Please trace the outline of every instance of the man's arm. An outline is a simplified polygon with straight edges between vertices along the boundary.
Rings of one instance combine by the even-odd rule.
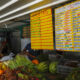
[[[29,50],[31,50],[31,44],[28,44],[23,50],[24,54],[26,54],[26,55],[31,57],[34,58],[36,57],[34,56],[31,54],[30,54]]]
[[[31,55],[29,52],[25,52],[25,54],[33,58],[35,58],[35,56]]]
[[[30,54],[30,53],[26,51],[26,48],[24,48],[23,51],[23,53],[27,55],[28,56],[35,58],[36,57]]]

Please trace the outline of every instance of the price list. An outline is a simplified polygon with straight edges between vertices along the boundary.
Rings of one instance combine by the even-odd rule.
[[[23,37],[26,38],[30,38],[30,27],[28,26],[24,27],[23,28]]]
[[[80,51],[80,1],[79,1],[75,3],[73,3],[74,8],[72,10],[72,21],[73,33],[74,43],[73,41],[74,47],[74,51]]]
[[[42,44],[42,49],[54,50],[53,49],[54,45],[53,44],[53,30],[52,17],[52,9],[50,8],[46,8],[48,9],[44,9],[40,11],[40,17],[41,31],[41,43],[42,41],[41,46]]]
[[[80,24],[80,1],[76,1],[76,2],[71,3],[67,5],[56,9],[55,12],[55,29],[56,39],[55,37],[56,43],[56,49],[58,50],[71,51],[75,51],[80,50],[80,44],[79,46],[80,41],[79,34],[80,34],[79,30]]]
[[[40,29],[41,31],[40,26],[40,12],[38,11],[36,12],[35,12],[30,15],[31,17],[30,16],[31,20],[31,48],[34,49],[41,49],[41,39],[40,35],[41,37]]]
[[[33,13],[31,15],[31,45],[32,49],[42,49],[53,50],[54,49],[53,40],[53,30],[52,17],[52,9],[51,8],[47,8]]]
[[[56,37],[55,35],[56,39],[55,37],[56,41],[56,48],[59,49],[64,49],[64,39],[65,41],[64,36],[64,24],[63,26],[64,20],[64,7],[61,8],[56,10],[55,19],[55,23],[56,21],[55,25],[56,27],[55,28],[56,32],[55,30]]]

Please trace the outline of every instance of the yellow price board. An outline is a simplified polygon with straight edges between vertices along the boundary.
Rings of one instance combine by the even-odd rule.
[[[52,9],[51,8],[47,8],[33,13],[32,12],[30,16],[31,18],[31,45],[32,49],[42,49],[53,50],[54,49],[53,38],[53,30],[52,17]]]
[[[31,48],[34,49],[41,49],[41,42],[40,35],[41,37],[40,28],[40,15],[39,11],[35,12],[34,12],[30,14],[31,24],[31,30],[30,28],[31,34]]]
[[[55,10],[55,30],[56,40],[55,38],[56,42],[56,48],[57,50],[72,51],[80,51],[80,43],[79,45],[80,41],[80,1],[76,1],[74,2],[69,4],[56,9]]]

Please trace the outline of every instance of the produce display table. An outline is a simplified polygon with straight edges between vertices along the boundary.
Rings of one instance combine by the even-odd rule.
[[[38,63],[35,64],[24,56],[22,55],[17,55],[15,58],[9,61],[1,62],[0,65],[0,80],[80,80],[80,68],[76,68],[71,72],[67,74],[64,75],[64,72],[63,74],[61,73],[57,73],[57,68],[59,64],[57,64],[59,63],[55,61],[51,62],[46,61]]]

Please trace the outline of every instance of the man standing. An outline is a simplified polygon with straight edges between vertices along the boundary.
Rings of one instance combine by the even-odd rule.
[[[25,48],[24,47],[23,52],[27,55],[30,60],[32,60],[38,56],[39,54],[40,56],[41,50],[35,50],[31,49],[31,43],[30,43],[28,44],[27,44]]]

